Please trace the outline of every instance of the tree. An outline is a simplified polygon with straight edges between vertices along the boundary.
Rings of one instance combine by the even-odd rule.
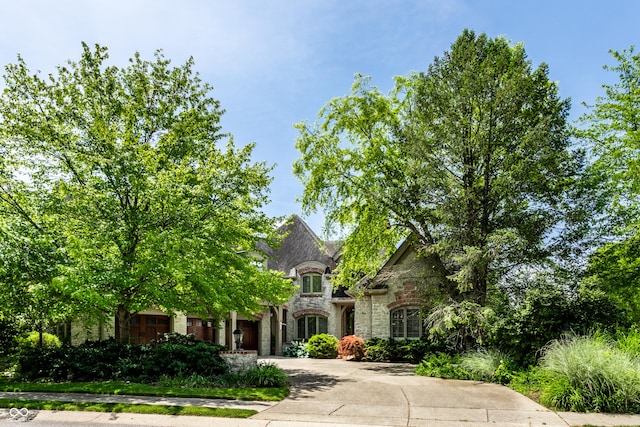
[[[599,248],[590,256],[587,271],[586,285],[605,292],[615,300],[618,306],[625,309],[627,313],[634,322],[640,321],[640,234],[620,241],[607,243]]]
[[[593,148],[594,158],[588,170],[590,177],[603,185],[599,190],[606,196],[607,204],[605,211],[609,214],[608,221],[613,227],[613,231],[621,235],[638,233],[640,226],[640,56],[634,53],[634,47],[627,50],[610,52],[619,63],[614,66],[604,66],[605,70],[618,73],[619,81],[613,85],[603,85],[606,94],[597,98],[594,105],[590,107],[590,111],[581,117],[581,123],[586,126],[577,133]]]
[[[620,305],[626,309],[634,321],[640,319],[640,131],[640,55],[636,54],[633,46],[627,50],[610,52],[618,64],[604,67],[604,69],[618,74],[618,82],[612,85],[602,85],[606,94],[598,97],[587,113],[581,117],[582,127],[577,134],[593,148],[593,160],[586,171],[590,179],[592,191],[597,197],[598,202],[592,227],[599,227],[600,231],[608,240],[593,253],[589,259],[587,283],[612,295]]]
[[[180,67],[172,67],[159,50],[154,61],[145,61],[136,53],[126,68],[107,65],[108,49],[97,45],[92,49],[84,43],[80,62],[69,62],[44,79],[37,73],[32,75],[23,59],[6,66],[5,87],[0,104],[0,146],[5,153],[3,193],[3,216],[18,216],[42,236],[46,236],[65,258],[51,282],[76,304],[102,316],[118,316],[120,339],[128,342],[130,317],[140,310],[154,305],[173,315],[176,311],[220,318],[233,309],[247,314],[259,311],[263,302],[278,304],[287,299],[292,286],[277,273],[260,269],[258,241],[271,241],[276,226],[260,209],[267,201],[270,168],[263,163],[251,163],[252,144],[236,149],[230,136],[220,132],[221,105],[209,95],[211,86],[201,81],[190,59]],[[33,217],[28,206],[20,203],[23,188],[49,200],[47,211]],[[18,279],[4,286],[22,286]]]
[[[557,85],[549,80],[545,63],[533,70],[521,44],[511,45],[502,36],[494,39],[465,30],[445,55],[436,58],[427,71],[396,78],[394,89],[386,97],[363,76],[357,76],[350,95],[330,100],[319,112],[320,123],[298,123],[299,136],[295,145],[302,155],[294,164],[294,171],[305,186],[301,201],[308,212],[324,208],[328,228],[341,227],[349,231],[336,284],[351,285],[363,274],[373,274],[381,261],[393,251],[399,240],[412,235],[441,278],[441,285],[453,299],[465,298],[484,305],[488,283],[495,283],[504,271],[524,264],[539,262],[550,254],[549,239],[553,227],[562,222],[564,196],[582,165],[582,154],[571,150],[566,120],[570,102],[559,98]]]
[[[41,346],[44,331],[54,324],[68,320],[80,309],[68,299],[53,281],[66,259],[49,235],[36,228],[21,215],[6,215],[0,223],[0,298],[0,317],[10,318],[18,327],[39,332]],[[0,184],[0,201],[22,209],[29,209],[28,217],[42,224],[46,221],[42,214],[46,209],[47,200],[24,189],[10,193],[5,185]],[[18,195],[20,200],[12,198],[13,195]]]

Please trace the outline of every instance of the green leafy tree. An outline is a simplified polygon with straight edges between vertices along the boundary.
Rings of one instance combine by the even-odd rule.
[[[423,256],[428,257],[442,288],[454,299],[466,298],[484,306],[488,283],[494,283],[503,272],[514,267],[543,260],[551,253],[547,238],[565,215],[564,197],[581,165],[582,154],[571,150],[566,120],[570,102],[559,98],[557,85],[549,80],[547,66],[532,67],[521,44],[511,45],[502,36],[494,39],[465,30],[444,56],[435,59],[426,72],[416,72],[396,79],[394,89],[385,96],[364,77],[357,76],[350,95],[330,100],[319,112],[320,121],[312,125],[304,122],[298,124],[299,136],[295,145],[302,155],[294,164],[294,171],[305,185],[302,201],[305,210],[325,210],[328,228],[338,227],[349,231],[336,284],[351,286],[364,274],[373,275],[383,259],[388,257],[400,240],[412,234]]]
[[[54,324],[68,320],[78,309],[53,281],[66,259],[50,234],[43,232],[42,226],[47,220],[45,214],[47,201],[41,194],[25,191],[10,190],[4,181],[0,186],[0,206],[20,208],[22,213],[18,214],[8,209],[0,224],[0,300],[0,312],[2,316],[9,318],[19,327],[38,332],[41,346],[44,331]],[[27,216],[32,222],[26,221]]]
[[[599,234],[609,237],[609,241],[595,251],[589,259],[587,284],[611,294],[636,322],[640,318],[640,58],[632,46],[627,50],[610,52],[617,64],[603,68],[617,74],[618,80],[614,85],[603,85],[605,94],[600,96],[581,119],[583,127],[577,133],[585,142],[593,147],[594,158],[587,171],[591,190],[597,203],[592,213],[592,226],[598,228]]]
[[[126,68],[107,65],[108,53],[106,47],[85,45],[79,62],[70,61],[46,77],[31,73],[23,59],[6,66],[5,87],[0,104],[0,147],[7,154],[3,169],[7,197],[2,200],[5,215],[19,216],[42,236],[47,236],[65,258],[49,283],[91,315],[111,316],[117,312],[120,338],[128,342],[130,315],[154,305],[172,314],[178,311],[220,317],[233,310],[248,314],[260,310],[263,302],[278,304],[288,297],[292,286],[277,273],[259,268],[258,241],[271,242],[275,223],[260,211],[267,198],[271,167],[251,161],[253,143],[238,149],[220,127],[221,107],[210,95],[211,86],[201,81],[191,59],[174,68],[159,50],[151,62],[135,54]],[[40,193],[49,201],[48,210],[39,217],[32,217],[27,206],[19,202],[23,190]],[[21,287],[20,279],[3,286]]]
[[[577,134],[593,147],[594,159],[588,170],[591,179],[601,183],[600,193],[606,196],[607,203],[605,212],[609,214],[608,221],[615,231],[622,234],[629,233],[637,233],[640,226],[640,57],[632,46],[629,50],[611,51],[612,56],[618,61],[617,65],[604,67],[604,69],[618,74],[619,81],[613,85],[603,85],[605,94],[597,98],[594,105],[590,107],[590,111],[581,118],[581,122],[584,126]]]
[[[597,249],[590,257],[585,284],[590,287],[603,291],[615,299],[618,306],[624,308],[634,322],[640,321],[640,235],[636,235],[618,242],[611,242]]]

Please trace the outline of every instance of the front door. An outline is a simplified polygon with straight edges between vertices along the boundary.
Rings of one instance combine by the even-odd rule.
[[[342,336],[354,335],[355,317],[355,308],[352,306],[345,308],[343,311],[342,328]]]

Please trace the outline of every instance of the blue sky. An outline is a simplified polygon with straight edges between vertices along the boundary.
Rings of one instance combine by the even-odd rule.
[[[224,131],[232,133],[237,144],[256,142],[255,159],[276,165],[267,214],[274,216],[302,213],[296,198],[302,193],[302,186],[291,173],[291,164],[299,155],[293,146],[297,135],[293,125],[303,120],[313,121],[318,111],[330,98],[348,94],[355,73],[366,74],[384,93],[390,89],[393,76],[427,68],[434,58],[446,51],[465,27],[492,37],[503,35],[513,42],[522,42],[534,66],[544,62],[549,63],[551,79],[559,82],[561,96],[572,98],[572,120],[584,111],[582,102],[591,103],[601,92],[602,84],[615,82],[615,76],[601,69],[604,64],[614,64],[607,50],[621,50],[638,43],[640,2],[629,0],[592,1],[588,0],[523,1],[513,0],[352,0],[228,0],[56,0],[4,0],[0,17],[0,65],[15,62],[17,54],[21,54],[31,68],[48,72],[68,59],[78,60],[82,41],[109,47],[111,64],[123,66],[136,51],[149,60],[158,48],[177,66],[193,55],[200,76],[214,86],[213,96],[219,100],[226,112],[222,120]],[[322,229],[322,214],[303,217],[317,233]]]

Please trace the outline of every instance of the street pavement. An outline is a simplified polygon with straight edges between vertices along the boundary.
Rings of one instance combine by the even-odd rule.
[[[404,364],[367,363],[332,360],[281,358],[268,358],[261,361],[277,364],[289,374],[292,385],[291,394],[280,403],[231,401],[210,399],[150,398],[133,396],[56,395],[59,400],[75,399],[85,401],[145,403],[167,405],[193,405],[215,407],[233,407],[257,410],[257,414],[248,419],[237,419],[183,416],[167,416],[136,414],[52,411],[33,411],[24,417],[15,411],[13,419],[8,410],[0,410],[0,426],[13,425],[25,421],[32,425],[53,427],[62,426],[122,426],[211,427],[301,427],[392,426],[467,427],[474,426],[509,427],[532,426],[558,427],[590,425],[595,426],[640,426],[640,415],[584,414],[551,411],[506,387],[481,382],[446,380],[418,376],[413,373],[414,365]],[[11,393],[0,393],[0,397],[14,397],[52,399],[51,394],[26,393],[19,395]]]

